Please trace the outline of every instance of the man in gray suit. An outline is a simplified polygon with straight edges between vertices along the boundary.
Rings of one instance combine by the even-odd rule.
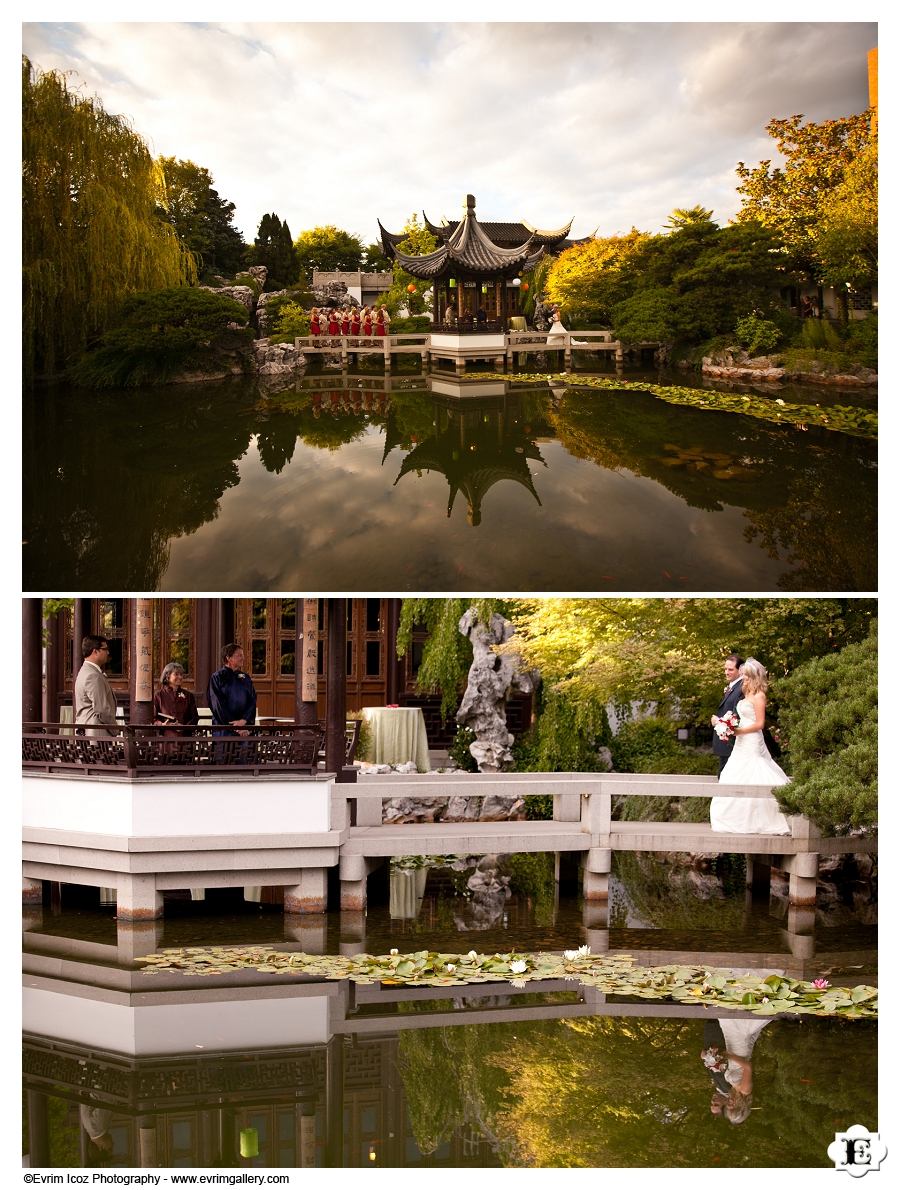
[[[84,725],[95,724],[116,725],[116,699],[111,686],[103,671],[109,660],[109,646],[106,638],[97,634],[83,637],[82,646],[83,663],[76,677],[74,691],[75,723]],[[91,736],[104,736],[112,733],[100,730],[86,730],[85,734]]]

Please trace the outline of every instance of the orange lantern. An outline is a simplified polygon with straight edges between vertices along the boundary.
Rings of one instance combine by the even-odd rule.
[[[522,291],[527,291],[529,288],[529,283],[527,282],[523,282],[521,286]]]
[[[412,293],[416,292],[416,286],[414,283],[410,283],[407,287],[407,292]]]

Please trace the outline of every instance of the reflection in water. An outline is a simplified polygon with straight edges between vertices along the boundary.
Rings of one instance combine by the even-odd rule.
[[[34,394],[26,405],[24,455],[26,589],[300,589],[309,584],[345,589],[551,589],[788,589],[861,590],[875,585],[875,445],[815,429],[806,432],[738,416],[670,406],[638,391],[588,391],[559,386],[490,395],[502,385],[455,385],[443,379],[422,392],[422,380],[378,382],[334,377],[268,396],[248,383],[96,395],[58,391]]]
[[[740,1128],[724,1128],[709,1112],[710,1091],[698,1074],[698,1055],[704,1047],[704,1010],[700,1006],[631,1004],[606,1002],[593,988],[541,987],[539,991],[389,988],[257,979],[252,985],[228,975],[192,983],[94,965],[82,958],[51,977],[35,972],[25,976],[23,1077],[27,1098],[27,1148],[32,1166],[402,1167],[447,1166],[829,1166],[825,1149],[835,1133],[859,1119],[875,1120],[875,1030],[872,1023],[808,1018],[772,1020],[752,1051],[752,1112]],[[722,1018],[722,1028],[745,1030],[749,1018],[735,1013]],[[732,1039],[731,1062],[743,1045]]]
[[[328,954],[410,950],[564,949],[585,943],[650,964],[683,963],[774,970],[805,978],[827,973],[833,983],[869,982],[875,959],[871,905],[812,911],[793,923],[776,902],[753,902],[734,863],[690,893],[688,871],[673,882],[668,864],[617,865],[609,911],[558,894],[553,856],[530,856],[551,874],[548,894],[533,861],[514,878],[517,892],[502,901],[500,918],[480,914],[467,896],[470,866],[394,871],[367,912],[285,917],[279,912],[214,912],[214,901],[167,900],[165,919],[127,925],[96,909],[70,907],[64,912],[32,906],[24,917],[24,1075],[32,1166],[387,1167],[596,1166],[830,1166],[825,1150],[837,1129],[876,1119],[874,1022],[806,1017],[773,1019],[757,1039],[744,1036],[759,1018],[723,1011],[719,1048],[740,1078],[734,1115],[752,1109],[738,1128],[710,1110],[712,1091],[699,1056],[710,1047],[708,1009],[674,1003],[615,1000],[579,983],[410,988],[316,981],[246,970],[194,979],[165,971],[149,977],[134,960],[161,947],[245,943]]]

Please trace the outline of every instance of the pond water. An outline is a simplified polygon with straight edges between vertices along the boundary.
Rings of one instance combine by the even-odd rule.
[[[326,953],[424,949],[557,949],[590,941],[593,948],[633,954],[637,963],[696,961],[741,968],[828,974],[835,983],[874,982],[874,906],[869,885],[846,883],[822,890],[818,908],[797,929],[777,891],[769,903],[747,902],[739,863],[702,873],[641,860],[617,870],[604,929],[591,908],[547,890],[545,857],[531,857],[516,879],[531,886],[486,915],[457,891],[464,871],[395,872],[367,914],[333,913],[291,924],[276,909],[242,908],[235,895],[167,901],[164,921],[118,930],[111,913],[73,900],[64,910],[32,910],[25,921],[24,1079],[32,1166],[325,1167],[830,1167],[826,1149],[835,1132],[861,1120],[875,1129],[877,1043],[874,1022],[805,1017],[769,1019],[749,1050],[753,1092],[746,1121],[733,1126],[710,1111],[712,1087],[699,1055],[707,1041],[712,1013],[702,1007],[605,996],[576,982],[413,989],[243,971],[198,979],[168,971],[150,977],[124,955],[169,946],[251,943]],[[758,1018],[722,1011],[726,1036]]]
[[[876,582],[876,444],[811,427],[807,431],[738,415],[671,406],[641,391],[600,391],[562,385],[510,389],[505,382],[398,376],[389,378],[319,374],[277,394],[265,394],[250,382],[95,394],[54,389],[30,395],[24,415],[24,586],[26,590],[331,590],[376,592],[414,590],[647,591],[872,590]],[[822,392],[797,390],[784,399],[824,402]]]

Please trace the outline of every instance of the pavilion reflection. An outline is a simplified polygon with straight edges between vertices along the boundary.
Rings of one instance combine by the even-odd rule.
[[[118,394],[35,394],[24,413],[24,581],[26,589],[159,589],[174,565],[176,539],[197,538],[197,550],[182,541],[177,552],[182,570],[190,557],[192,587],[203,588],[218,570],[204,552],[202,539],[247,525],[275,489],[268,477],[280,477],[281,488],[265,533],[253,533],[251,554],[228,579],[233,589],[245,589],[242,565],[265,587],[290,555],[302,567],[303,545],[326,508],[331,542],[353,537],[357,569],[402,547],[400,514],[418,477],[431,479],[428,499],[417,509],[416,531],[434,534],[433,566],[455,564],[453,530],[431,493],[441,480],[447,484],[446,514],[464,500],[469,525],[494,522],[509,536],[512,524],[568,543],[566,557],[579,557],[597,541],[654,590],[661,525],[646,523],[644,509],[661,504],[651,486],[671,494],[663,543],[697,529],[691,509],[710,514],[739,510],[745,530],[732,551],[745,568],[773,559],[777,584],[792,590],[865,590],[874,583],[875,444],[813,427],[807,432],[743,416],[666,405],[632,385],[624,390],[583,391],[575,383],[524,387],[507,381],[429,377],[317,376],[278,393],[264,393],[249,385],[213,385],[199,393],[159,390]],[[556,558],[554,576],[561,590],[584,584],[583,560],[570,575]],[[503,563],[510,582],[536,561],[511,556]],[[381,438],[382,465],[364,448],[369,438]],[[715,528],[706,523],[697,546],[702,555]],[[416,560],[407,555],[408,584],[416,586]],[[401,455],[393,477],[383,463],[394,451]],[[371,520],[377,533],[356,534],[361,519]]]

